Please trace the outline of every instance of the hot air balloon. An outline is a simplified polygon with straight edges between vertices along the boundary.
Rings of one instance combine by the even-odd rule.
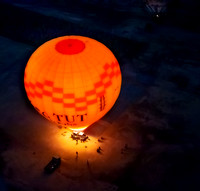
[[[145,5],[147,9],[153,16],[158,17],[162,14],[166,12],[167,6],[169,0],[145,0]]]
[[[72,130],[82,131],[105,115],[112,107],[116,101],[120,93],[122,77],[119,65],[117,60],[111,51],[103,44],[91,38],[80,36],[62,36],[48,41],[39,47],[31,56],[26,66],[24,76],[24,83],[26,92],[29,100],[37,111],[46,118],[60,126],[66,127]]]

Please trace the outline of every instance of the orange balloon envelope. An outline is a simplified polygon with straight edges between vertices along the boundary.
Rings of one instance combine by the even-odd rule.
[[[103,44],[91,38],[79,36],[63,36],[49,41],[40,46],[32,55],[29,60],[25,69],[24,82],[27,95],[32,104],[39,113],[49,120],[54,122],[59,125],[70,128],[72,130],[83,130],[106,114],[112,107],[119,96],[121,85],[121,71],[117,60],[111,51]]]

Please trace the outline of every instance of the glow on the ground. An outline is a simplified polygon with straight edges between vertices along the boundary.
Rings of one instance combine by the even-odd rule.
[[[79,139],[77,143],[77,141],[72,139],[71,136],[72,132],[66,129],[58,131],[60,133],[56,135],[55,140],[58,148],[62,149],[62,152],[65,152],[70,154],[74,154],[77,152],[78,152],[80,156],[81,154],[83,159],[83,155],[86,160],[90,158],[90,154],[95,153],[99,145],[98,143],[98,139],[94,137],[90,136],[89,135],[89,140],[85,141],[86,142],[81,142]],[[62,153],[64,154],[66,153]]]

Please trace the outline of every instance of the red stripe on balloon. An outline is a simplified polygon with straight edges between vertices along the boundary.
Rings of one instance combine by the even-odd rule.
[[[36,91],[35,92],[35,96],[39,98],[42,98],[42,94]]]
[[[86,103],[87,105],[91,105],[97,103],[97,98],[95,98],[92,100],[87,101],[88,98],[86,97],[91,96],[95,96],[100,97],[105,95],[106,88],[110,87],[112,85],[112,81],[109,81],[105,83],[103,83],[103,80],[107,77],[109,77],[111,79],[115,76],[117,76],[121,74],[118,64],[118,62],[113,62],[110,64],[106,63],[104,66],[105,71],[103,72],[100,76],[101,81],[98,82],[94,84],[95,89],[88,91],[85,92],[85,97],[79,98],[75,98],[75,94],[71,93],[65,94],[63,94],[64,89],[63,88],[59,88],[53,87],[54,83],[51,81],[46,80],[43,84],[39,82],[37,82],[34,84],[30,82],[31,83],[24,82],[27,93],[28,97],[35,97],[42,98],[42,96],[47,96],[51,98],[54,103],[62,103],[64,106],[64,108],[75,108],[77,112],[78,111],[82,111],[87,109],[87,106],[81,107],[76,107],[75,103],[82,103]],[[30,88],[34,90],[37,87],[41,89],[42,89],[43,91],[42,94],[36,91],[35,94],[30,92],[31,91],[27,91]],[[59,93],[63,95],[63,98],[58,98],[53,97],[53,93]],[[64,103],[64,100],[62,99],[74,99],[73,101],[74,103]],[[52,87],[52,91],[50,91],[44,90],[43,89],[43,88],[45,85],[51,87]],[[112,69],[110,74],[109,75],[106,71],[107,70],[110,68]],[[99,87],[100,88],[103,87],[103,89],[101,92],[97,92]],[[118,71],[114,72],[114,69]]]
[[[87,110],[87,107],[85,106],[83,107],[76,107],[76,111],[82,111]]]
[[[82,98],[77,98],[75,99],[75,103],[79,103],[86,102],[86,98],[84,97]]]
[[[108,82],[104,84],[105,88],[107,88],[111,85],[113,84],[111,83],[113,82],[109,81]]]
[[[64,107],[67,108],[74,108],[75,106],[75,104],[73,103],[64,103]]]
[[[34,84],[30,82],[29,85],[33,90],[35,87],[35,85]]]
[[[61,88],[55,88],[54,86],[53,91],[55,93],[63,93],[63,89]]]
[[[88,91],[84,94],[86,94],[86,96],[90,96],[96,94],[96,91],[94,90],[90,90],[92,91]]]
[[[43,95],[51,97],[52,96],[52,92],[51,92],[44,90],[43,91]]]
[[[104,95],[105,94],[105,90],[101,91],[103,92],[96,93],[98,97],[100,97]]]
[[[41,82],[36,82],[36,86],[41,89],[43,88],[43,84],[39,83]]]
[[[87,101],[87,105],[91,105],[97,103],[97,99],[92,99],[94,100]]]
[[[51,81],[45,80],[45,81],[44,85],[49,86],[53,87],[51,86],[53,86],[53,82]]]
[[[26,88],[29,88],[29,85],[26,81],[24,84]]]
[[[120,75],[121,73],[119,69],[116,73],[116,76]]]
[[[53,97],[52,100],[53,102],[58,103],[62,103],[63,101],[63,99],[61,98],[57,98]]]
[[[28,97],[33,97],[34,99],[35,95],[33,93],[29,92],[27,92]]]
[[[106,72],[104,72],[104,73],[100,75],[100,76],[102,80],[108,76]]]
[[[95,88],[99,88],[99,87],[103,86],[103,85],[102,81],[100,81],[94,84]]]
[[[109,69],[110,66],[107,62],[104,66],[105,71],[106,70]]]
[[[115,62],[113,62],[111,63],[111,67],[113,70],[116,65]]]
[[[74,94],[65,94],[64,93],[63,98],[67,99],[71,99],[76,97],[75,96]]]
[[[115,73],[112,71],[109,75],[111,79],[114,77]]]

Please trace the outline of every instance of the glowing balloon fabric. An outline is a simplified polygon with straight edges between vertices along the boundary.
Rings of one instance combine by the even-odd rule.
[[[25,89],[29,99],[38,112],[43,115],[47,119],[56,123],[59,125],[67,127],[73,130],[83,130],[106,114],[112,107],[119,96],[121,85],[121,72],[117,60],[111,51],[103,44],[91,38],[79,36],[63,36],[49,41],[40,46],[32,55],[29,60],[25,69],[24,81]]]

